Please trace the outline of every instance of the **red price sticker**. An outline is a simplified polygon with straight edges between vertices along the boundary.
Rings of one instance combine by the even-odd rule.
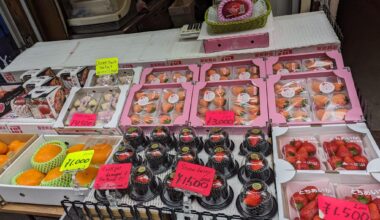
[[[110,189],[126,189],[128,186],[129,179],[132,166],[132,164],[130,163],[126,163],[122,164],[110,164],[101,166],[97,175],[94,186],[95,189],[105,190]]]
[[[318,197],[319,217],[326,220],[371,220],[368,207],[368,205],[357,202],[348,201],[334,198],[320,195]]]
[[[234,123],[235,117],[234,112],[230,111],[207,111],[206,114],[205,119],[206,117],[206,125],[233,125]]]
[[[177,166],[176,171],[172,183],[172,187],[190,191],[196,193],[206,196],[210,194],[215,174],[215,169],[186,162],[180,161]]]
[[[72,126],[95,126],[96,122],[97,115],[95,114],[76,113],[75,113],[74,113],[71,120],[69,125]]]

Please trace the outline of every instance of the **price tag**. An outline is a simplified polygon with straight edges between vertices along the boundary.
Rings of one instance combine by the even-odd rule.
[[[94,150],[85,150],[87,151],[82,151],[70,153],[67,155],[60,168],[61,173],[63,171],[79,170],[83,170],[89,167],[91,160],[94,154]]]
[[[117,57],[113,57],[111,58],[107,58],[97,59],[96,62],[96,74],[97,76],[104,75],[117,74],[119,69],[118,60],[118,58]]]
[[[95,126],[96,122],[97,115],[95,114],[78,113],[74,113],[71,120],[69,125],[72,126]]]
[[[234,123],[235,118],[234,112],[230,111],[207,111],[206,114],[205,118],[206,122],[206,125],[233,125]]]
[[[132,164],[130,163],[126,163],[122,164],[110,164],[101,166],[97,175],[94,186],[95,189],[105,190],[114,189],[126,189],[128,186],[129,179],[132,166]]]
[[[180,161],[179,160],[176,170],[172,183],[172,187],[187,190],[199,194],[206,196],[210,194],[215,174],[215,169],[186,162]]]
[[[330,220],[370,220],[370,216],[369,211],[367,205],[357,202],[347,201],[330,197],[320,195],[318,197],[319,217],[323,219]]]

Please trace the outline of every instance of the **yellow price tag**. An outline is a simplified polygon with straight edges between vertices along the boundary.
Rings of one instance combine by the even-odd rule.
[[[89,167],[91,160],[94,154],[94,150],[85,150],[87,151],[82,151],[70,153],[67,155],[60,168],[60,171],[81,170],[83,170]]]
[[[110,58],[106,58],[98,59],[96,61],[96,74],[97,76],[104,75],[117,74],[118,72],[119,67],[118,62],[118,57],[114,57]]]

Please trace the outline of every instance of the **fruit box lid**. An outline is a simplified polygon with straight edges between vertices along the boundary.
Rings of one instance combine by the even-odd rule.
[[[362,122],[365,120],[363,114],[357,92],[354,83],[351,72],[347,69],[342,69],[340,70],[333,70],[317,72],[308,72],[304,74],[273,75],[270,75],[267,80],[268,96],[269,118],[273,126],[285,126],[310,125],[316,125],[344,123],[353,123]],[[309,121],[288,121],[283,115],[278,112],[276,104],[276,93],[274,88],[276,84],[281,80],[303,80],[316,78],[331,77],[335,77],[339,79],[343,79],[346,87],[346,92],[350,101],[351,108],[346,113],[343,120],[320,121],[313,118],[313,120]],[[312,107],[310,107],[310,114],[315,114],[311,110]],[[310,99],[313,97],[310,93]]]
[[[27,98],[35,99],[36,98],[44,98],[48,96],[51,92],[56,91],[54,90],[61,88],[58,86],[41,86],[43,87],[36,88],[30,91],[26,97]]]
[[[253,120],[247,125],[218,125],[218,127],[222,127],[229,128],[227,127],[240,128],[254,127],[265,128],[268,124],[268,118],[267,97],[267,93],[266,84],[264,80],[260,78],[257,79],[243,80],[224,81],[214,82],[198,82],[194,87],[193,95],[192,100],[192,106],[190,114],[190,121],[192,126],[197,127],[215,127],[215,125],[206,125],[200,117],[198,117],[198,112],[199,98],[201,90],[208,87],[217,86],[243,86],[249,84],[258,87],[259,91],[259,99],[260,101],[259,106],[260,110],[260,114],[257,118]]]
[[[88,67],[82,66],[77,66],[79,67],[70,68],[66,68],[61,70],[57,73],[57,77],[61,77],[67,74],[67,75],[71,75],[72,76],[87,68]]]

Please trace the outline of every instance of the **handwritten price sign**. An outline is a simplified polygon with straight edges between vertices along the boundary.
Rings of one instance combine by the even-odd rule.
[[[318,198],[319,215],[322,219],[331,220],[370,220],[370,216],[369,211],[367,205],[356,202],[347,201],[330,197],[320,195]]]
[[[123,164],[110,164],[101,166],[97,175],[94,186],[95,189],[105,190],[114,189],[126,189],[128,186],[129,179],[132,166],[132,164],[130,163],[127,163]]]
[[[235,117],[234,112],[230,111],[207,111],[206,114],[205,118],[206,122],[206,125],[233,125]]]
[[[119,66],[117,57],[112,57],[114,58],[107,58],[97,59],[96,62],[96,74],[97,76],[104,75],[117,74],[118,72]]]
[[[215,174],[215,169],[186,162],[180,161],[177,166],[175,174],[171,185],[175,188],[186,190],[206,196],[210,194],[213,181]]]
[[[96,114],[92,114],[78,113],[74,113],[71,120],[69,125],[72,126],[93,126],[96,124],[96,120],[97,116]]]
[[[89,167],[91,160],[94,154],[94,150],[85,150],[87,151],[82,151],[70,153],[67,155],[60,168],[60,171],[81,170],[83,170]]]

